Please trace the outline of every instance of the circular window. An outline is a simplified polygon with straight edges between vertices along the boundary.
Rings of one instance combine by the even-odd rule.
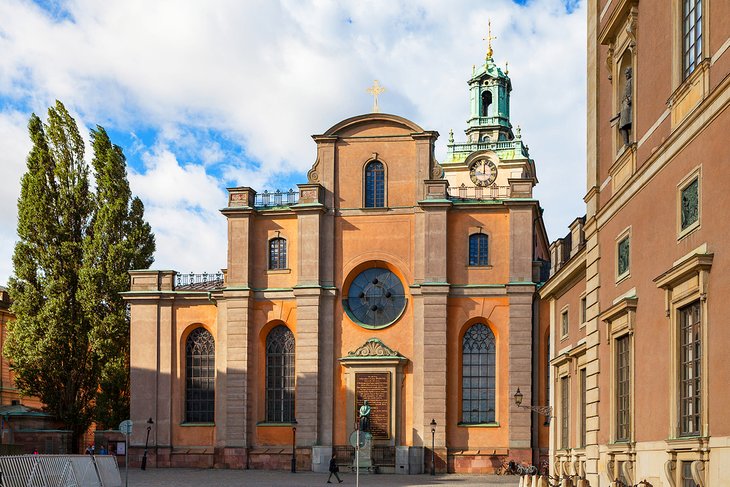
[[[382,328],[388,326],[398,319],[405,309],[406,299],[403,285],[398,277],[388,269],[382,268],[369,268],[360,273],[351,283],[345,303],[345,308],[349,316],[360,325],[370,328]]]

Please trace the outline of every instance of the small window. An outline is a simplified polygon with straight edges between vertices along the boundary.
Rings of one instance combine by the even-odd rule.
[[[488,266],[488,235],[481,233],[469,235],[469,266]]]
[[[582,368],[579,373],[580,383],[580,401],[581,405],[580,432],[580,440],[579,447],[585,448],[586,444],[587,422],[587,378],[586,369]]]
[[[700,432],[701,410],[702,410],[701,397],[701,334],[700,305],[698,301],[679,310],[680,316],[680,379],[680,436],[698,436]]]
[[[683,0],[682,17],[682,41],[683,63],[683,79],[686,79],[696,68],[702,60],[702,0]]]
[[[680,190],[680,209],[681,231],[685,230],[697,223],[699,219],[699,181],[698,177],[695,177],[685,186]]]
[[[546,385],[545,389],[546,395],[546,399],[545,403],[549,406],[551,405],[551,398],[550,385],[551,387],[550,373],[551,363],[550,365],[551,357],[551,346],[550,342],[551,338],[549,334],[547,337],[546,352]],[[546,420],[546,424],[549,424],[549,416]]]
[[[481,96],[482,100],[481,99],[482,104],[481,109],[481,116],[486,117],[491,116],[492,94],[490,91],[484,91]]]
[[[365,171],[365,208],[381,208],[385,206],[385,169],[383,163],[379,161],[373,161],[367,164]]]
[[[580,300],[580,322],[581,324],[586,323],[587,319],[587,299],[584,295]]]
[[[625,275],[629,272],[630,264],[630,238],[627,234],[627,236],[620,240],[617,246],[617,274],[619,278]]]
[[[692,461],[682,461],[681,464],[682,465],[681,472],[681,483],[679,487],[698,487],[694,480],[692,475],[691,468]]]
[[[287,268],[287,244],[286,239],[279,237],[269,240],[269,269],[274,270]]]
[[[569,447],[569,378],[565,376],[560,379],[561,393],[561,418],[560,441],[560,448],[567,450]]]
[[[568,335],[569,327],[569,323],[568,310],[564,310],[561,315],[561,337],[565,337]]]
[[[616,441],[630,441],[630,363],[629,334],[616,339]]]

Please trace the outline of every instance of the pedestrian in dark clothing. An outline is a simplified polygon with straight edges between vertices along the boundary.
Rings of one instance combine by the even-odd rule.
[[[329,471],[330,473],[328,478],[327,483],[332,483],[331,480],[332,475],[334,474],[335,478],[337,479],[340,484],[343,481],[339,478],[338,474],[339,470],[339,466],[337,465],[335,456],[332,456],[329,466]]]

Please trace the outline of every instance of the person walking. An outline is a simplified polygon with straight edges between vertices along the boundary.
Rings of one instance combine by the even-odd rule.
[[[329,465],[329,471],[330,473],[328,478],[327,483],[332,483],[331,480],[332,475],[334,474],[335,478],[337,479],[340,484],[343,481],[339,478],[338,474],[339,470],[339,466],[337,465],[335,456],[333,455],[331,458]]]

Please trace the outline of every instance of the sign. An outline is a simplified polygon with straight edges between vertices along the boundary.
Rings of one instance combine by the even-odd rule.
[[[371,407],[370,420],[370,431],[373,439],[390,439],[390,373],[386,372],[380,373],[356,373],[355,378],[356,414],[359,419],[359,409],[366,399]]]
[[[132,431],[133,422],[130,420],[123,420],[119,425],[119,429],[121,433],[127,436],[131,435]]]

